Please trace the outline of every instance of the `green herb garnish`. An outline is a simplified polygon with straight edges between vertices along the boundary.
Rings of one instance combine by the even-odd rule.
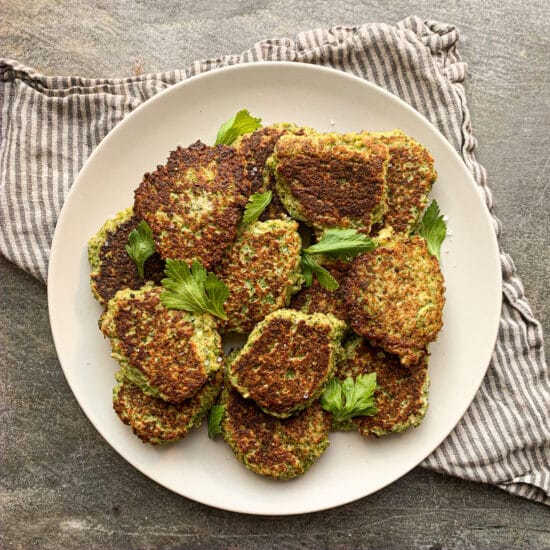
[[[216,275],[207,272],[205,268],[197,261],[193,262],[191,269],[183,260],[167,259],[165,273],[167,277],[161,281],[165,288],[160,297],[162,303],[169,309],[179,309],[196,313],[209,313],[227,321],[227,316],[224,310],[223,305],[229,295],[228,287]]]
[[[313,275],[315,274],[320,285],[324,288],[330,290],[335,290],[339,288],[339,284],[329,271],[324,268],[316,262],[312,255],[305,251],[302,251],[302,256],[301,260],[302,272],[307,287],[311,286],[313,279]]]
[[[374,403],[374,392],[377,388],[376,377],[376,373],[368,373],[370,374],[359,375],[355,380],[349,376],[343,381],[333,378],[329,383],[321,396],[321,403],[323,408],[332,414],[335,423],[345,422],[353,417],[360,416],[371,416],[377,413],[378,410]]]
[[[373,250],[376,246],[375,242],[368,237],[358,232],[354,229],[343,229],[333,228],[327,230],[316,244],[302,250],[302,271],[305,281],[306,286],[311,286],[313,279],[313,274],[315,274],[321,286],[329,290],[335,290],[339,288],[339,284],[329,271],[318,264],[314,257],[315,254],[322,254],[346,261],[350,261],[356,256],[361,253]]]
[[[338,259],[349,261],[359,254],[364,252],[373,250],[376,246],[375,242],[364,234],[359,233],[354,229],[345,229],[333,228],[327,230],[322,236],[319,242],[303,250],[311,254],[326,254]]]
[[[247,109],[243,109],[221,125],[216,138],[215,145],[223,144],[230,145],[241,135],[254,131],[261,127],[261,118],[256,118],[251,116]]]
[[[125,248],[128,254],[135,263],[140,277],[144,279],[144,265],[146,261],[155,251],[153,236],[150,226],[145,221],[141,221],[129,235],[128,242]]]
[[[433,200],[424,213],[417,233],[422,236],[426,241],[429,252],[440,260],[440,251],[441,245],[446,236],[446,225],[436,200]]]
[[[269,190],[264,193],[258,193],[251,195],[245,208],[245,209],[242,221],[243,224],[248,224],[257,220],[272,200],[272,191]]]
[[[221,433],[221,422],[225,412],[225,405],[214,405],[211,409],[209,414],[208,421],[208,434],[209,438],[214,439]]]

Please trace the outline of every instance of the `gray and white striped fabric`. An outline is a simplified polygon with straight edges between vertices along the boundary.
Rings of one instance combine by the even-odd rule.
[[[485,172],[475,158],[476,141],[472,134],[464,89],[465,66],[457,50],[458,32],[453,26],[411,17],[396,25],[374,24],[303,32],[295,39],[264,40],[242,54],[196,62],[187,69],[117,80],[70,77],[46,77],[12,60],[0,60],[1,113],[0,172],[0,209],[1,217],[0,250],[6,257],[42,281],[46,280],[48,256],[56,220],[66,195],[83,163],[101,140],[123,117],[162,89],[199,73],[238,63],[281,60],[321,64],[352,73],[377,84],[402,98],[430,120],[446,137],[462,156],[482,191],[489,209],[493,204]],[[448,438],[422,465],[428,468],[467,479],[491,483],[518,495],[550,504],[550,383],[544,358],[542,330],[531,311],[512,260],[501,250],[503,281],[503,306],[498,339],[487,375],[474,401],[464,417]],[[498,236],[500,222],[493,216],[494,228]]]

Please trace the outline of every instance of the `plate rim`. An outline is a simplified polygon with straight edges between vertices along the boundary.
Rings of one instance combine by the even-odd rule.
[[[497,260],[494,273],[496,286],[499,290],[495,306],[499,313],[495,323],[490,349],[493,350],[498,336],[500,313],[502,306],[502,275],[498,241],[493,225],[493,221],[481,190],[464,160],[436,126],[402,99],[376,84],[354,75],[334,68],[293,61],[257,61],[215,68],[203,73],[189,77],[164,89],[145,101],[116,124],[94,149],[79,171],[66,197],[58,217],[51,246],[47,290],[50,328],[57,356],[65,377],[73,395],[87,419],[114,451],[143,475],[174,493],[202,504],[236,513],[247,513],[262,516],[281,516],[298,515],[331,509],[356,501],[380,490],[401,478],[417,466],[446,440],[467,411],[479,390],[490,364],[492,350],[484,360],[479,378],[471,397],[461,408],[460,416],[455,424],[425,453],[421,459],[392,480],[381,484],[371,491],[357,497],[333,499],[332,503],[310,506],[299,511],[252,511],[215,504],[207,499],[186,495],[147,473],[142,467],[116,447],[112,437],[103,433],[97,421],[88,414],[79,395],[74,389],[69,370],[63,364],[61,360],[62,336],[55,329],[55,307],[53,291],[50,290],[50,281],[59,265],[54,261],[58,254],[63,226],[71,206],[72,199],[78,191],[79,183],[84,178],[89,167],[107,146],[108,147],[120,129],[145,109],[149,109],[166,95],[177,93],[179,89],[197,81],[211,78],[220,73],[251,71],[268,67],[275,70],[290,68],[294,70],[331,73],[354,82],[384,96],[391,102],[396,102],[418,121],[422,125],[428,125],[438,136],[440,142],[462,167],[470,186],[474,189],[483,208],[481,209],[484,223],[489,229],[492,256]]]

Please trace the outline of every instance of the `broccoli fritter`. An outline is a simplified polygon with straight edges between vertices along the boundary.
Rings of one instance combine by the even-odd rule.
[[[425,240],[417,235],[407,239],[399,240],[358,256],[353,262],[344,286],[348,316],[352,329],[386,351],[398,355],[403,366],[417,365],[426,353],[426,346],[436,338],[442,326],[442,312],[444,304],[444,282],[437,259],[428,253]]]
[[[340,260],[332,259],[329,257],[318,256],[315,258],[317,263],[329,271],[341,287],[335,290],[330,290],[323,288],[315,276],[311,286],[302,288],[299,292],[292,296],[291,303],[291,308],[310,314],[318,312],[320,313],[331,314],[342,321],[346,321],[347,317],[342,290],[342,285],[351,264]]]
[[[276,189],[287,211],[295,218],[320,231],[333,227],[349,227],[368,233],[372,225],[382,220],[386,207],[386,173],[389,156],[388,147],[380,141],[365,134],[319,134],[309,133],[304,136],[285,135],[280,138],[275,147],[274,153],[268,161],[268,166],[274,174],[277,182]]]
[[[220,337],[216,329],[216,321],[209,314],[193,314],[179,310],[169,310],[160,301],[161,287],[146,286],[137,291],[127,289],[118,292],[109,302],[106,311],[100,320],[101,331],[111,340],[112,356],[120,362],[124,375],[145,393],[172,403],[179,403],[194,396],[207,381],[211,373],[220,367],[222,354]]]
[[[269,313],[288,305],[291,295],[299,290],[302,282],[301,267],[301,241],[298,231],[298,225],[295,221],[271,220],[264,222],[255,222],[243,227],[236,240],[223,257],[216,271],[218,275],[228,288],[230,293],[224,307],[229,319],[223,327],[225,331],[248,332]]]
[[[331,423],[330,414],[323,410],[317,401],[305,410],[295,416],[285,419],[276,418],[265,413],[250,400],[244,399],[233,389],[223,389],[221,403],[225,408],[224,416],[221,425],[223,435],[238,460],[255,473],[265,476],[282,479],[288,479],[304,474],[329,445],[328,437]]]
[[[336,426],[337,429],[356,429],[363,435],[373,435],[379,437],[394,432],[401,432],[408,428],[417,426],[422,422],[428,407],[428,390],[429,386],[428,367],[428,356],[424,357],[421,364],[414,368],[410,369],[401,365],[398,357],[373,347],[364,339],[356,336],[345,344],[347,360],[338,366],[337,376],[343,380],[349,377],[354,378],[360,375],[375,372],[378,387],[375,393],[375,402],[378,412],[373,416],[365,416],[355,417],[342,426]]]
[[[242,211],[250,193],[250,183],[245,175],[244,159],[235,149],[222,145],[211,147],[198,142],[187,148],[179,147],[171,153],[166,164],[158,167],[156,171],[145,174],[142,182],[135,192],[134,208],[137,216],[147,221],[152,230],[157,250],[161,257],[183,260],[190,264],[197,259],[207,270],[218,262],[227,248],[235,238]]]
[[[125,249],[130,233],[138,225],[139,221],[134,214],[133,208],[129,207],[105,222],[96,235],[88,241],[88,256],[91,267],[90,279],[93,296],[102,304],[106,304],[115,294],[119,290],[126,288],[137,289],[144,285],[148,279],[158,283],[163,278],[164,263],[155,252],[145,263],[144,270],[144,280],[139,276],[136,265]]]
[[[370,134],[389,147],[390,157],[386,177],[388,191],[387,210],[384,221],[385,225],[392,227],[395,233],[403,233],[408,234],[415,229],[426,206],[431,188],[437,177],[432,156],[423,146],[399,130],[389,132]]]
[[[344,354],[340,343],[346,324],[332,316],[319,313],[311,315],[288,309],[282,309],[272,313],[259,323],[250,334],[244,347],[227,363],[228,380],[242,396],[254,400],[266,413],[282,418],[287,417],[307,407],[319,397],[329,379],[333,376],[337,363]]]
[[[217,370],[199,391],[192,397],[177,404],[169,403],[159,398],[150,396],[142,392],[140,388],[125,378],[123,371],[119,371],[116,376],[118,384],[113,390],[113,408],[122,421],[131,427],[133,431],[143,442],[157,445],[174,442],[183,439],[191,429],[199,427],[219,394],[223,377],[223,371]]]

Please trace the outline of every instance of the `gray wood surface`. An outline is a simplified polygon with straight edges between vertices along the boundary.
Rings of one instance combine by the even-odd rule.
[[[64,379],[50,335],[45,287],[2,258],[0,264],[0,548],[125,548],[130,547],[245,548],[550,548],[549,509],[486,485],[454,479],[417,468],[391,486],[357,502],[326,512],[280,519],[240,515],[212,509],[168,492],[137,472],[110,448],[82,413]],[[502,246],[512,255],[523,278],[532,307],[548,333],[549,240],[548,173],[550,144],[549,41],[550,4],[542,0],[522,4],[508,0],[456,1],[362,2],[358,0],[235,2],[208,0],[200,2],[109,0],[4,0],[0,6],[0,55],[15,58],[46,73],[112,77],[183,67],[193,60],[241,50],[268,36],[291,36],[307,28],[374,21],[395,22],[411,14],[456,24],[461,31],[461,53],[469,65],[467,90],[480,161],[486,166],[503,229]]]

